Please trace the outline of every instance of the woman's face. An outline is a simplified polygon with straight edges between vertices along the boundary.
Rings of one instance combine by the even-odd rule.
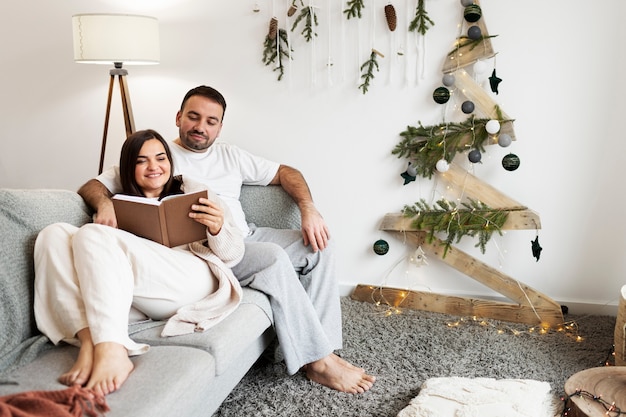
[[[164,186],[170,178],[171,172],[171,164],[168,158],[163,144],[157,139],[150,139],[143,144],[137,157],[135,168],[135,180],[144,193],[146,197],[159,197],[162,191]]]

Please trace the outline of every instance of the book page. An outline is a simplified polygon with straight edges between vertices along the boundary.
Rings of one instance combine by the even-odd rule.
[[[149,198],[141,196],[134,196],[122,194],[115,194],[111,199],[118,200],[136,202],[141,204],[160,205],[162,202],[155,198]]]

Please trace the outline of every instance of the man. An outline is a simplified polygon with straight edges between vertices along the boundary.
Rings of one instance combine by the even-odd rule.
[[[334,267],[333,251],[327,226],[314,204],[306,181],[298,170],[253,155],[235,146],[215,142],[220,133],[226,108],[225,98],[216,90],[207,86],[198,86],[187,93],[176,116],[176,125],[179,129],[179,137],[170,144],[176,173],[204,184],[218,194],[229,206],[239,226],[246,235],[244,259],[232,269],[241,285],[256,289],[268,295],[273,312],[275,329],[288,371],[291,375],[302,369],[310,380],[342,392],[361,393],[371,388],[376,378],[332,353],[342,346],[341,313]],[[281,185],[299,206],[302,218],[302,231],[259,228],[247,224],[239,200],[241,184],[264,185]],[[110,196],[120,190],[118,171],[111,167],[98,177],[87,182],[78,192],[95,211],[94,222],[115,227],[117,223]]]

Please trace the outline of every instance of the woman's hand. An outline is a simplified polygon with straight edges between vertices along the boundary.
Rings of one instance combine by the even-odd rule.
[[[188,214],[191,218],[207,227],[211,235],[217,235],[220,231],[224,223],[224,210],[218,205],[205,198],[200,198],[197,204],[191,206],[192,211]]]

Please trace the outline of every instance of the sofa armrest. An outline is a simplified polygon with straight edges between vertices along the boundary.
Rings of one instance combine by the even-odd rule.
[[[259,186],[243,185],[241,191],[240,201],[248,222],[260,227],[271,227],[281,229],[301,229],[301,218],[299,209],[297,205],[281,186],[274,185],[264,186]]]

